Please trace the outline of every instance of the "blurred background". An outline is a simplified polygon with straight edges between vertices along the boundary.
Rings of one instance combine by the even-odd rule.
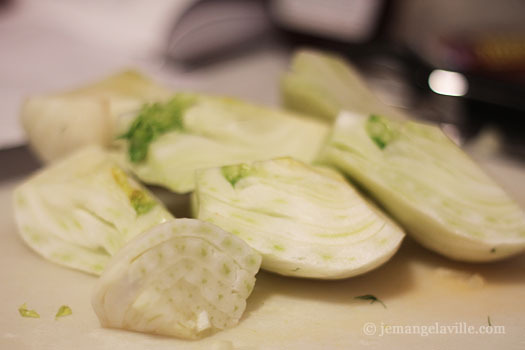
[[[356,64],[374,92],[386,103],[406,110],[415,117],[439,123],[447,133],[474,153],[498,155],[520,161],[525,160],[525,0],[206,0],[0,0],[0,150],[24,147],[25,139],[18,121],[18,109],[25,96],[76,87],[129,67],[137,67],[160,82],[175,88],[231,95],[266,104],[279,105],[278,82],[295,48],[309,46],[337,52]]]

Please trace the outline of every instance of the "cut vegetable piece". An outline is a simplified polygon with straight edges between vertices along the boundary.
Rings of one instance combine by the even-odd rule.
[[[40,315],[36,311],[32,309],[28,309],[28,307],[26,303],[23,303],[18,309],[19,313],[22,317],[33,318],[40,318]]]
[[[65,305],[62,305],[58,310],[55,316],[55,319],[72,315],[72,310],[69,306]]]
[[[245,309],[246,301],[252,290],[255,282],[255,275],[260,268],[261,257],[242,240],[214,225],[196,219],[177,219],[154,227],[131,241],[113,258],[96,285],[92,299],[92,304],[102,326],[193,339],[202,337],[237,324]]]
[[[184,193],[194,189],[194,171],[200,169],[255,160],[263,160],[283,156],[292,156],[309,163],[316,158],[320,149],[328,134],[328,127],[324,123],[287,112],[256,106],[233,99],[203,96],[190,94],[178,94],[168,103],[147,106],[141,111],[124,137],[128,144],[128,162],[131,170],[142,180],[149,183],[165,186],[175,192]]]
[[[403,113],[382,103],[372,92],[354,67],[342,58],[334,55],[311,50],[300,50],[294,54],[289,72],[283,77],[281,85],[281,92],[284,106],[288,109],[330,120],[334,120],[341,110],[353,111],[360,114],[385,114],[401,119],[407,119]]]
[[[197,184],[193,206],[198,218],[213,223],[242,238],[263,256],[263,268],[283,275],[327,279],[345,278],[366,272],[386,262],[397,250],[405,234],[399,228],[348,184],[342,176],[330,169],[313,167],[289,158],[229,166],[198,171],[196,177]]]
[[[100,274],[111,256],[133,237],[149,228],[172,218],[171,214],[145,189],[120,169],[111,159],[110,155],[97,146],[92,146],[75,153],[42,170],[18,187],[14,193],[14,201],[15,215],[21,237],[31,248],[44,257],[58,264],[95,274]]]
[[[73,151],[89,144],[97,144],[103,146],[110,145],[116,135],[121,132],[117,127],[117,119],[124,114],[137,111],[146,102],[164,100],[172,94],[169,90],[157,85],[136,71],[126,71],[107,78],[90,86],[84,87],[73,91],[49,95],[29,97],[24,103],[21,112],[21,121],[32,147],[40,158],[47,162],[60,158]]]
[[[374,196],[408,231],[415,239],[428,248],[454,259],[468,261],[488,261],[501,259],[525,251],[525,212],[460,149],[437,127],[410,121],[396,121],[378,116],[363,116],[343,111],[337,119],[332,135],[321,157],[325,162],[337,167],[356,181]]]

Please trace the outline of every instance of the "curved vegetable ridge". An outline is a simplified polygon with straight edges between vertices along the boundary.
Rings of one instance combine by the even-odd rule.
[[[112,260],[96,284],[92,299],[92,305],[100,321],[103,326],[172,336],[191,339],[199,338],[219,330],[231,327],[237,324],[246,307],[246,300],[252,291],[255,281],[255,275],[260,268],[261,257],[242,240],[214,225],[196,219],[176,219],[152,228],[128,243]]]
[[[404,236],[403,231],[366,200],[337,173],[329,169],[313,167],[289,158],[201,170],[196,175],[197,188],[195,193],[193,206],[199,219],[211,222],[240,237],[263,256],[262,268],[284,275],[328,279],[346,278],[366,272],[384,263],[396,252]]]

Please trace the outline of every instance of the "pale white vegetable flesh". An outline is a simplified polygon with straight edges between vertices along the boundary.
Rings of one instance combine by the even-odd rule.
[[[262,258],[242,240],[214,225],[195,219],[176,219],[154,227],[131,241],[113,258],[96,285],[92,298],[92,305],[100,321],[102,326],[193,339],[209,335],[216,331],[231,327],[237,324],[246,307],[246,300],[252,291]]]
[[[128,162],[131,170],[144,182],[164,186],[175,192],[184,193],[192,191],[195,185],[194,170],[256,160],[264,160],[284,156],[291,156],[306,162],[311,162],[316,158],[329,132],[328,127],[325,123],[289,112],[254,105],[234,99],[185,94],[180,94],[186,102],[189,98],[194,101],[186,104],[181,112],[181,128],[164,133],[150,143],[146,159],[136,162]]]
[[[459,148],[436,126],[409,121],[396,121],[378,116],[365,116],[343,111],[337,119],[333,132],[322,155],[323,161],[338,168],[361,185],[406,228],[409,233],[423,245],[450,258],[466,261],[488,261],[501,259],[525,251],[525,213],[514,200]]]
[[[144,188],[121,170],[113,161],[110,155],[97,146],[90,146],[64,158],[43,169],[16,188],[14,192],[14,210],[19,234],[28,246],[45,258],[55,263],[94,274],[100,274],[112,255],[134,236],[155,225],[171,219],[172,215]]]
[[[364,273],[386,262],[397,250],[404,236],[403,231],[350,186],[341,175],[330,169],[313,167],[289,158],[214,168],[198,171],[196,176],[197,186],[193,199],[194,212],[198,218],[213,223],[242,238],[263,256],[262,267],[267,270],[289,276],[329,279],[345,278]]]
[[[281,93],[284,106],[289,109],[328,120],[334,120],[342,109],[361,114],[385,114],[401,120],[408,118],[404,113],[385,104],[372,92],[357,70],[349,62],[338,56],[313,50],[299,50],[293,56],[289,71],[283,76],[281,84]]]
[[[126,71],[107,78],[94,84],[71,91],[40,96],[29,97],[22,106],[20,114],[21,121],[31,146],[40,159],[46,162],[53,161],[87,145],[95,144],[103,146],[109,146],[120,132],[118,119],[122,116],[137,111],[145,102],[158,101],[164,100],[173,93],[158,85],[136,71]]]

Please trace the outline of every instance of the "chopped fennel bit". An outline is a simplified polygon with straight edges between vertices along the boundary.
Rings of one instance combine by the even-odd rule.
[[[183,94],[178,94],[168,102],[164,103],[156,103],[144,106],[130,127],[127,133],[120,137],[129,140],[129,160],[136,163],[144,160],[147,156],[150,143],[163,134],[172,130],[182,130],[184,126],[182,118],[185,110],[191,106],[194,102],[192,98]]]
[[[19,312],[22,317],[36,318],[40,318],[40,315],[34,310],[29,310],[26,303],[23,303],[18,309]]]
[[[492,327],[491,318],[490,320],[490,316],[491,315],[487,316],[488,326]]]
[[[366,300],[370,300],[370,304],[377,302],[383,305],[383,306],[386,310],[386,305],[378,298],[376,296],[369,294],[365,294],[367,295],[363,295],[354,297],[354,299]]]
[[[72,310],[69,306],[65,305],[62,305],[58,310],[55,316],[55,319],[59,319],[57,318],[68,316],[72,314]]]

